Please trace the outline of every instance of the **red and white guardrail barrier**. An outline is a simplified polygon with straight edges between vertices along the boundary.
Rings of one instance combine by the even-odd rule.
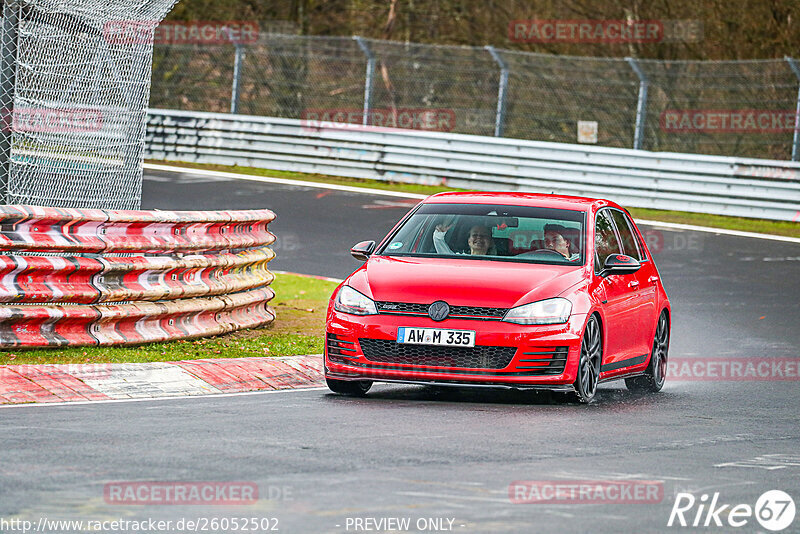
[[[276,215],[268,210],[226,211],[131,211],[89,210],[25,206],[0,206],[0,348],[78,345],[120,345],[213,335],[263,325],[274,319],[274,313],[267,304],[274,294],[268,286],[274,278],[266,266],[275,254],[269,247],[276,238],[267,228]]]

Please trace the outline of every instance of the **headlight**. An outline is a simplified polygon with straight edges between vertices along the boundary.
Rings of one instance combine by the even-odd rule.
[[[516,307],[509,310],[504,316],[503,321],[519,324],[535,325],[552,324],[558,324],[567,322],[571,312],[572,305],[569,300],[562,298],[553,298]]]
[[[357,315],[368,315],[377,314],[377,310],[374,301],[364,295],[356,290],[348,286],[343,286],[336,296],[334,303],[334,309],[341,312]]]

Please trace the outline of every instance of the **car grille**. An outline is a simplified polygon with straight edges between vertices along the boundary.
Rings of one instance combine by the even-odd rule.
[[[563,373],[566,365],[568,352],[569,348],[565,346],[559,347],[530,347],[520,355],[515,366],[516,369],[526,371],[533,376],[559,375]]]
[[[367,339],[361,338],[359,342],[365,358],[373,362],[426,366],[461,368],[490,369],[503,369],[509,365],[516,351],[514,347],[477,346],[469,348],[403,344],[388,340]]]
[[[455,317],[478,318],[486,320],[501,320],[507,311],[505,308],[479,307],[471,306],[450,306],[450,312],[449,317]],[[429,304],[424,304],[397,302],[375,302],[379,313],[384,314],[412,315],[417,316],[427,316]]]

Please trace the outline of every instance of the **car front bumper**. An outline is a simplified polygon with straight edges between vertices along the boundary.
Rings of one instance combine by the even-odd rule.
[[[328,378],[340,380],[361,380],[463,386],[482,386],[521,389],[556,389],[571,390],[576,377],[585,315],[572,315],[567,323],[559,325],[518,325],[500,321],[456,319],[435,322],[426,317],[391,315],[354,316],[330,310],[328,314],[325,350],[325,373]],[[398,327],[435,328],[476,331],[475,350],[402,344],[396,343]]]

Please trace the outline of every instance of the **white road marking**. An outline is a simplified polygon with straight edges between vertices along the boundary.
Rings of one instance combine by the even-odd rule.
[[[768,257],[758,258],[749,256],[739,258],[739,261],[758,261],[758,260],[766,262],[772,262],[795,261],[800,261],[800,256],[796,257]]]
[[[94,390],[114,399],[139,398],[204,395],[222,393],[220,389],[198,378],[179,366],[165,363],[143,363],[109,364],[105,376],[96,377],[94,373],[82,374],[80,366],[75,366],[71,373],[75,377],[82,381]]]
[[[269,183],[299,186],[350,192],[406,198],[423,199],[431,195],[426,195],[359,187],[317,182],[262,176],[189,168],[144,163],[144,169],[219,177]]]
[[[70,401],[51,403],[38,403],[10,404],[0,405],[0,409],[27,408],[61,406],[70,406],[136,402],[179,400],[191,398],[194,399],[215,400],[224,397],[229,397],[259,395],[306,391],[312,391],[329,390],[325,385],[318,387],[310,387],[275,390],[243,392],[233,393],[224,393],[205,395],[163,397],[141,398],[131,398],[87,401]]]
[[[504,499],[495,499],[482,497],[464,496],[423,492],[414,492],[403,491],[395,493],[398,495],[417,497],[433,498],[439,500],[444,500],[451,499],[500,503],[505,504],[509,504],[510,502],[508,498]]]
[[[680,488],[676,486],[674,492],[676,495],[681,492],[690,493],[698,495],[704,493],[708,493],[712,490],[717,490],[728,487],[743,486],[748,486],[756,484],[756,482],[750,481],[745,481],[741,482],[735,482],[694,488],[690,486],[682,487]]]
[[[378,199],[369,204],[363,204],[361,209],[390,209],[397,208],[410,209],[416,205],[416,199],[406,200],[382,200]]]
[[[732,467],[755,468],[765,469],[769,471],[781,469],[785,469],[788,467],[800,467],[800,456],[784,454],[765,454],[767,455],[757,456],[753,458],[730,462],[714,464],[714,467]]]
[[[692,478],[676,477],[644,473],[613,473],[599,472],[577,471],[560,471],[553,474],[553,477],[568,480],[610,481],[615,480],[641,480],[650,481],[661,480],[688,481]]]
[[[707,227],[684,224],[663,222],[648,220],[636,219],[636,224],[659,227],[670,229],[688,230],[741,237],[745,237],[770,240],[796,243],[800,243],[800,238],[776,235],[725,229]]]
[[[426,199],[428,195],[340,185],[321,182],[315,182],[244,174],[229,172],[216,171],[156,164],[145,163],[143,167],[150,170],[210,176],[231,179],[235,179],[300,186],[385,196],[415,199]],[[746,237],[796,243],[800,243],[800,238],[715,228],[676,223],[672,223],[640,219],[636,219],[636,223],[650,226],[654,226],[671,229],[689,230],[741,237]]]

